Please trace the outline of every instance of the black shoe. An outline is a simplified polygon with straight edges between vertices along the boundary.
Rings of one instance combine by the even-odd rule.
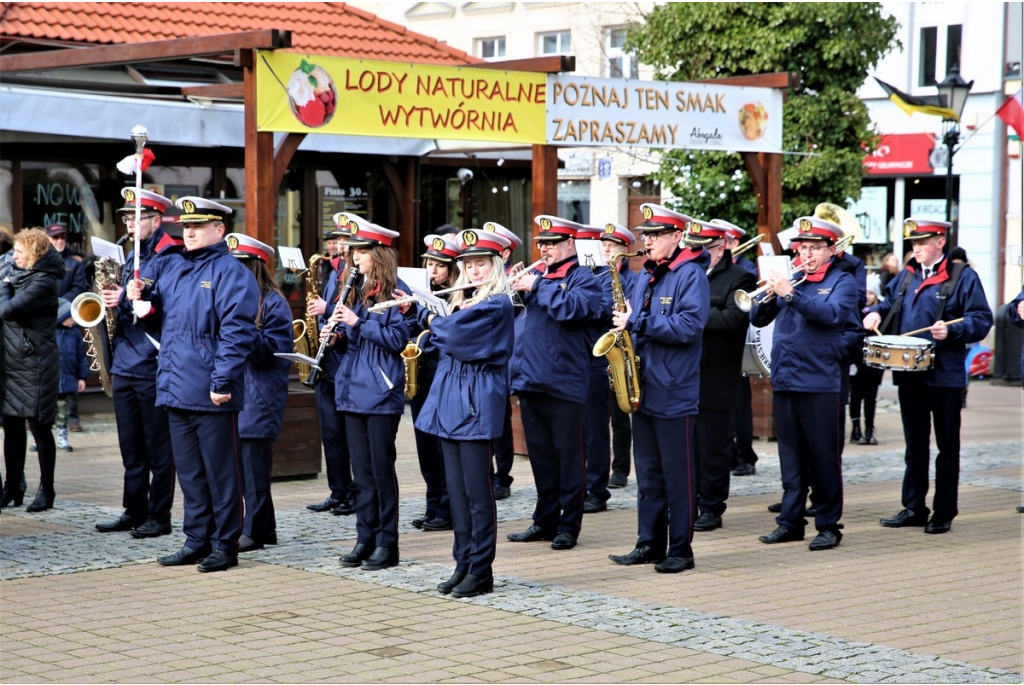
[[[838,546],[842,537],[842,533],[838,531],[828,530],[821,530],[809,545],[809,549],[813,551],[820,551],[834,548]]]
[[[453,524],[451,520],[438,517],[427,521],[422,524],[422,530],[427,531],[441,531],[452,530]]]
[[[607,503],[596,495],[592,494],[587,496],[584,505],[583,513],[595,513],[602,512],[607,510]]]
[[[694,523],[693,527],[695,531],[711,531],[722,527],[722,517],[713,515],[709,512],[703,512]]]
[[[270,545],[278,545],[278,540],[277,536],[276,531],[271,531],[266,534],[264,541],[265,544]]]
[[[1024,514],[1024,505],[1017,505],[1016,509],[1018,513],[1020,513]]]
[[[340,504],[341,500],[332,497],[328,497],[322,501],[323,502],[307,505],[306,508],[315,512],[320,512],[329,511]]]
[[[415,518],[411,521],[411,525],[415,528],[422,529],[424,523],[434,518],[425,514],[423,516]]]
[[[264,543],[256,540],[249,536],[243,534],[239,539],[238,544],[239,546],[238,553],[243,553],[264,548]]]
[[[365,559],[361,564],[361,568],[365,570],[380,570],[399,565],[399,550],[397,545],[391,548],[383,547],[377,547],[370,556]]]
[[[133,529],[130,533],[132,537],[137,539],[148,538],[152,538],[170,534],[172,530],[170,522],[160,522],[153,519],[149,519],[141,525]]]
[[[125,532],[130,531],[141,525],[138,520],[130,516],[124,512],[117,520],[102,522],[95,524],[95,529],[100,532],[106,533],[111,532]]]
[[[816,515],[816,507],[814,506],[810,506],[805,509],[805,512],[806,516],[810,516],[812,517]]]
[[[494,500],[501,500],[509,498],[511,493],[509,486],[504,486],[495,484],[493,488]]]
[[[341,565],[347,567],[352,568],[359,567],[365,559],[370,556],[373,550],[368,544],[362,543],[357,543],[349,553],[341,556],[340,561]]]
[[[780,513],[782,508],[781,502],[779,503],[775,503],[768,505],[767,510],[772,513]]]
[[[693,557],[668,557],[661,562],[655,565],[655,571],[659,573],[678,573],[687,570],[693,569],[695,565]]]
[[[32,503],[26,507],[26,511],[34,513],[44,511],[53,507],[55,497],[55,493],[46,491],[41,485]]]
[[[628,477],[621,473],[616,472],[611,475],[608,484],[608,489],[616,489],[625,488],[628,484]]]
[[[214,550],[204,559],[200,563],[198,567],[198,572],[208,572],[225,571],[230,568],[238,565],[238,561],[237,554],[231,553],[221,550]]]
[[[5,486],[0,494],[0,509],[11,506],[12,505],[18,507],[22,506],[26,489],[23,485],[19,490],[9,486]]]
[[[171,555],[158,558],[157,561],[161,566],[179,566],[197,564],[207,557],[210,552],[201,551],[190,548],[184,545],[180,550]]]
[[[760,536],[759,539],[762,543],[771,544],[787,542],[800,541],[804,540],[804,530],[792,528],[780,525],[771,534]]]
[[[745,462],[740,464],[730,472],[735,476],[747,476],[756,474],[756,466]]]
[[[355,501],[351,499],[346,499],[330,509],[331,514],[338,516],[344,516],[354,514],[356,511]]]
[[[874,426],[869,423],[866,428],[865,433],[864,440],[864,444],[873,445],[877,445],[878,442],[874,435]]]
[[[908,527],[921,527],[927,525],[927,514],[917,514],[911,510],[907,509],[903,509],[893,517],[880,519],[880,524],[885,527],[895,528]]]
[[[925,527],[924,532],[930,534],[942,534],[950,531],[951,527],[951,521],[934,515]]]
[[[552,549],[559,550],[566,550],[571,549],[577,545],[577,536],[571,533],[564,531],[560,531],[554,538],[551,545]]]
[[[632,551],[626,555],[609,555],[608,558],[617,564],[626,566],[653,563],[660,563],[664,560],[664,556],[656,554],[653,549],[648,546],[645,545],[637,547]]]
[[[471,574],[467,574],[463,580],[451,590],[452,597],[461,598],[473,597],[493,591],[493,575],[482,576],[478,576]]]
[[[865,444],[864,437],[861,431],[860,423],[860,419],[853,419],[852,421],[853,425],[851,433],[850,442],[853,444]]]
[[[536,525],[532,525],[524,531],[519,533],[511,533],[507,535],[507,539],[514,542],[530,542],[546,540],[551,542],[556,536],[556,532],[547,531]]]
[[[456,568],[452,576],[447,580],[438,584],[436,589],[442,594],[450,594],[455,587],[461,583],[468,573],[468,570]]]

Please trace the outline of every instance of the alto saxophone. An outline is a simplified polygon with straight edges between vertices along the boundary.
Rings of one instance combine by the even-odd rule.
[[[609,364],[608,374],[611,387],[615,394],[616,402],[621,411],[625,413],[633,413],[639,408],[641,396],[640,358],[636,355],[630,333],[626,331],[619,332],[609,331],[601,336],[594,345],[592,353],[596,357],[605,356]],[[621,251],[613,255],[609,262],[609,268],[612,284],[613,310],[622,312],[626,311],[626,304],[618,268],[619,261],[640,253],[628,253]]]
[[[410,340],[401,354],[403,359],[405,375],[404,396],[407,401],[412,401],[417,394],[419,389],[418,380],[419,357],[423,354],[420,345],[423,337],[431,331],[425,330],[419,334],[415,340]]]
[[[77,296],[71,304],[71,315],[74,321],[85,330],[86,355],[91,359],[90,370],[99,373],[101,386],[106,396],[112,396],[112,379],[110,372],[112,365],[112,343],[117,324],[117,313],[114,309],[106,308],[99,293],[120,284],[119,266],[112,258],[102,258],[95,261],[94,291],[84,292]]]
[[[312,350],[316,349],[319,344],[319,329],[317,317],[307,313],[304,319],[296,319],[293,324],[294,352],[309,356]],[[305,293],[305,301],[308,309],[310,303],[318,299],[320,286],[318,277],[321,262],[329,258],[319,253],[310,257],[309,263],[304,277]],[[297,366],[301,378],[306,378],[310,372],[310,364],[299,362]]]

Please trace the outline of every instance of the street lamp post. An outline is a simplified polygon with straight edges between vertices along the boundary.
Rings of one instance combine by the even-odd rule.
[[[958,65],[954,65],[949,72],[943,82],[937,84],[940,99],[944,101],[941,105],[953,111],[955,117],[943,117],[943,142],[947,149],[946,196],[946,222],[952,222],[953,189],[953,159],[960,134],[960,119],[974,81],[966,82],[960,77]],[[951,249],[958,241],[958,225],[953,231],[947,246]]]

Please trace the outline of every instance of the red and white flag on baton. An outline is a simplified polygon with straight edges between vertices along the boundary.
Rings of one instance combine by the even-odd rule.
[[[116,164],[117,169],[126,175],[133,175],[137,174],[139,170],[136,165],[139,155],[133,154],[124,158]],[[155,159],[155,154],[148,148],[144,148],[142,152],[141,171],[146,171]]]
[[[1015,130],[1018,136],[1024,138],[1024,88],[1020,89],[1001,106],[996,113],[1005,124]]]

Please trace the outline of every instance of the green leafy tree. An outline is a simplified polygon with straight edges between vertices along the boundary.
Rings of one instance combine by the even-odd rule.
[[[628,33],[626,48],[635,51],[640,61],[653,65],[664,80],[681,81],[778,72],[797,72],[802,82],[789,93],[783,112],[783,156],[783,223],[810,213],[819,202],[845,203],[846,198],[859,199],[863,157],[878,141],[866,108],[855,93],[882,56],[901,45],[895,37],[898,26],[896,20],[883,14],[878,3],[671,3],[659,5],[647,16],[645,24],[636,26]],[[663,156],[658,178],[677,199],[677,208],[703,218],[720,217],[748,227],[757,225],[757,202],[739,153],[670,150]]]

